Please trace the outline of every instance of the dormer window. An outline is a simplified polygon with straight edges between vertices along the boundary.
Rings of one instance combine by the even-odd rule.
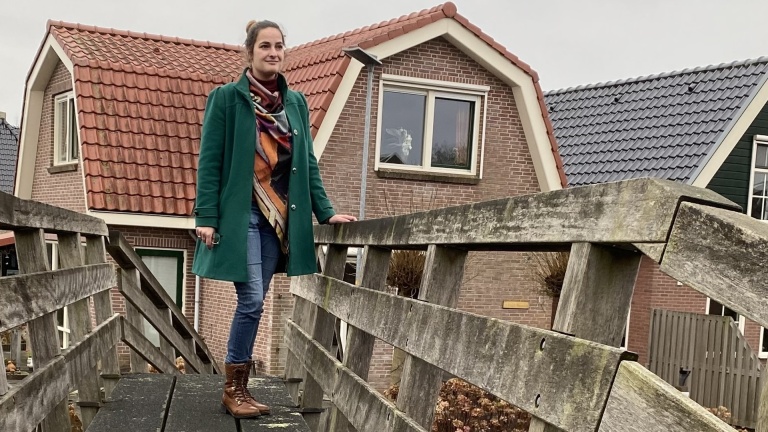
[[[455,83],[384,75],[380,95],[380,114],[377,149],[377,169],[386,168],[392,170],[415,172],[475,176],[482,146],[482,129],[481,114],[489,88]]]
[[[61,165],[74,163],[78,162],[79,148],[74,100],[74,95],[71,91],[63,94],[57,95],[54,100],[54,165]]]

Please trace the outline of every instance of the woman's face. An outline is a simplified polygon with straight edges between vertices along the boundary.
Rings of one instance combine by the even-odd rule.
[[[255,77],[259,79],[266,80],[272,79],[281,71],[285,53],[282,33],[276,28],[269,27],[261,30],[258,35],[255,42],[252,55],[252,71]]]

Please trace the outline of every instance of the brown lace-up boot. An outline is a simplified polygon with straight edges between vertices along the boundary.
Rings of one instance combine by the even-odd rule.
[[[247,362],[242,364],[225,364],[226,381],[222,397],[222,406],[229,414],[238,419],[247,418],[254,418],[260,416],[261,412],[258,408],[247,402],[247,390],[243,384],[243,376],[247,377],[249,365]],[[246,377],[245,382],[248,382]]]
[[[254,363],[252,360],[247,363],[248,366],[245,373],[243,377],[242,385],[244,389],[245,399],[246,401],[259,410],[262,415],[266,415],[270,414],[270,407],[259,402],[255,400],[249,391],[248,387],[249,377],[251,371],[253,367]]]

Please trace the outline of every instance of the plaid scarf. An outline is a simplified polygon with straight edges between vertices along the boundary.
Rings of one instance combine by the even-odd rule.
[[[288,188],[292,150],[292,136],[289,123],[282,104],[282,98],[279,91],[274,93],[270,92],[252,76],[250,69],[245,73],[250,83],[250,93],[254,106],[257,130],[256,150],[253,181],[253,199],[274,228],[280,241],[283,252],[288,254],[287,218]]]

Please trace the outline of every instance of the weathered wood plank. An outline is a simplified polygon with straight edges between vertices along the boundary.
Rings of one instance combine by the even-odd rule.
[[[170,359],[159,349],[152,344],[138,329],[128,322],[124,321],[122,331],[122,340],[134,351],[161,373],[172,374],[180,374],[179,370],[175,367],[175,362]]]
[[[192,347],[192,340],[183,338],[170,323],[165,320],[162,313],[144,296],[136,284],[137,279],[133,279],[121,277],[118,289],[123,295],[127,301],[126,306],[130,304],[157,330],[159,335],[167,339],[172,346],[176,348],[184,359],[191,372],[195,372],[199,373],[202,369],[202,364]],[[143,335],[142,327],[138,327],[135,323],[131,323],[136,330]],[[129,272],[135,272],[135,270],[128,270],[120,269],[120,273]]]
[[[80,407],[80,417],[84,431],[88,428],[99,409],[101,400],[100,388],[95,365],[89,374],[84,375],[77,384],[78,398],[77,402]],[[70,331],[70,339],[72,343],[82,341],[92,329],[89,302],[89,298],[85,297],[68,306],[68,316]],[[64,233],[58,235],[59,262],[60,268],[76,268],[84,265],[84,258],[80,240],[80,235],[76,233]],[[99,288],[109,289],[115,280],[114,271],[109,265],[109,281]]]
[[[577,242],[614,243],[665,243],[678,203],[684,201],[706,202],[718,206],[739,210],[738,206],[709,190],[658,179],[636,179],[626,181],[567,189],[446,208],[383,219],[373,219],[347,224],[315,226],[315,239],[317,243],[361,245],[401,248],[425,247],[430,244],[458,245],[469,250],[506,250],[516,245],[565,244]]]
[[[0,396],[2,396],[6,394],[8,390],[8,385],[7,378],[4,370],[0,375]],[[5,366],[4,354],[2,349],[0,349],[0,365]]]
[[[271,407],[271,415],[263,416],[253,420],[240,420],[240,428],[241,432],[258,432],[276,430],[281,430],[294,432],[309,432],[310,430],[302,415],[293,407],[283,381],[276,377],[259,375],[251,377],[248,386],[252,394],[260,401]]]
[[[685,432],[696,431],[707,432],[712,431],[733,432],[732,428],[707,411],[691,399],[687,397],[637,363],[631,362],[621,362],[599,430],[601,432]]]
[[[58,270],[16,275],[0,278],[0,298],[11,298],[19,300],[12,302],[0,302],[0,331],[5,331],[47,314],[57,311],[67,305],[104,290],[108,290],[116,282],[113,267],[108,264],[99,264]]]
[[[632,245],[637,248],[641,252],[650,258],[656,263],[660,263],[665,249],[666,245],[665,243],[636,243]]]
[[[109,320],[97,326],[85,340],[75,344],[62,354],[42,367],[36,368],[33,374],[26,378],[23,385],[15,387],[0,399],[0,431],[29,431],[35,428],[52,410],[57,409],[66,398],[70,390],[81,380],[84,375],[89,374],[100,358],[119,342],[122,317],[115,315]],[[69,418],[65,410],[66,422],[58,424],[59,428],[46,430],[70,430]]]
[[[363,380],[367,380],[375,341],[375,337],[364,331],[350,325],[348,326],[347,349],[343,357],[343,364]],[[386,287],[386,282],[391,256],[391,250],[369,246],[366,246],[363,251],[359,278],[361,285],[374,290],[383,291]],[[350,423],[343,423],[342,417],[337,415],[337,407],[331,411],[330,430],[336,432],[354,431]]]
[[[314,304],[311,308],[315,310],[313,314],[314,319],[309,328],[309,332],[319,344],[329,350],[332,347],[336,317]],[[327,253],[324,274],[331,278],[343,279],[346,262],[347,246],[329,245]],[[301,403],[302,408],[321,409],[323,401],[323,390],[315,377],[310,374],[306,374],[303,395]],[[308,413],[304,416],[306,422],[313,431],[318,431],[319,413]],[[341,417],[338,421],[343,424],[346,420]]]
[[[202,337],[197,333],[186,317],[165,291],[162,286],[121,233],[117,231],[110,231],[107,251],[119,266],[124,269],[138,269],[141,281],[139,286],[141,291],[160,309],[168,308],[171,312],[173,326],[184,339],[192,338],[197,350],[204,354],[199,360],[203,363],[210,363],[217,374],[223,373]]]
[[[31,229],[43,229],[49,232],[62,233],[81,233],[95,235],[107,235],[108,231],[105,223],[102,219],[54,206],[30,200],[21,199],[0,191],[0,229],[26,228]]]
[[[686,202],[681,206],[674,224],[660,269],[665,273],[762,325],[768,328],[768,281],[766,277],[765,264],[768,260],[768,225],[744,214]]]
[[[56,313],[52,312],[40,316],[28,322],[29,340],[35,369],[44,367],[60,353],[60,344],[56,322]],[[44,231],[39,229],[24,231],[18,231],[14,232],[20,274],[25,274],[51,271],[45,243]],[[60,398],[56,406],[50,410],[48,417],[42,420],[43,431],[63,430],[70,425],[67,409],[66,399]],[[21,305],[26,302],[15,302]]]
[[[109,398],[117,383],[120,373],[117,351],[117,347],[114,347],[101,358],[101,376],[104,389],[105,397]],[[89,265],[106,263],[106,254],[103,236],[86,236],[85,263]],[[112,307],[111,294],[111,290],[106,290],[92,295],[94,312],[97,323],[101,323],[106,321],[114,315]]]
[[[555,319],[553,329],[580,338],[615,347],[620,346],[623,336],[635,283],[642,255],[634,252],[588,243],[575,243],[572,248]]]
[[[159,336],[160,350],[166,358],[174,363],[176,358],[174,346],[163,336]],[[158,313],[162,316],[162,319],[170,325],[172,325],[172,312],[168,309],[157,309]]]
[[[756,431],[761,432],[768,431],[768,373],[766,373],[766,368],[762,368],[761,375],[758,385],[761,387],[761,394],[759,402],[758,415]]]
[[[595,430],[619,362],[623,358],[636,358],[630,353],[553,332],[448,309],[414,300],[362,288],[320,275],[307,275],[295,278],[291,288],[293,294],[320,305],[330,312],[357,327],[369,332],[378,338],[490,392],[562,428],[570,430]],[[446,338],[445,333],[455,337]]]
[[[148,302],[151,305],[144,308],[135,306],[138,301],[145,299],[139,294],[134,294],[135,298],[129,299],[125,291],[127,286],[139,287],[140,282],[138,270],[134,269],[117,268],[118,290],[127,300],[124,305],[126,313],[125,312],[126,321],[132,325],[140,334],[144,335],[144,321],[140,309],[146,314],[149,311],[153,311],[156,309]],[[134,350],[130,350],[130,373],[145,373],[149,372],[146,364],[140,354]]]
[[[165,422],[166,414],[172,393],[175,380],[174,375],[158,374],[129,374],[121,378],[110,399],[101,409],[88,430],[90,432],[110,432],[129,429],[136,431],[161,431]],[[128,323],[124,321],[124,325]]]
[[[293,321],[287,321],[285,340],[288,349],[301,359],[309,374],[317,379],[320,386],[329,396],[331,401],[344,415],[355,428],[360,431],[395,432],[422,432],[426,431],[408,417],[363,380],[339,362],[318,342],[311,340],[310,335],[302,330]]]
[[[413,355],[407,355],[404,362],[397,402],[397,407],[406,413],[417,423],[426,430],[431,429],[434,417],[435,407],[438,398],[443,376],[442,370]],[[450,308],[455,308],[457,304],[464,273],[467,251],[441,246],[430,245],[427,250],[424,270],[418,296],[419,300]],[[460,326],[447,331],[465,331]]]
[[[198,432],[211,431],[234,432],[238,430],[236,420],[232,417],[220,411],[223,382],[221,376],[213,375],[180,375],[176,379],[172,402],[169,409],[164,432]]]
[[[553,330],[573,335],[578,338],[614,347],[620,346],[624,331],[642,255],[638,253],[589,243],[573,243],[571,250],[560,298],[553,325]],[[540,419],[534,418],[531,423],[531,429],[541,428]],[[545,425],[544,430],[550,432],[558,430],[557,425]],[[603,408],[607,401],[607,397],[601,400]]]

